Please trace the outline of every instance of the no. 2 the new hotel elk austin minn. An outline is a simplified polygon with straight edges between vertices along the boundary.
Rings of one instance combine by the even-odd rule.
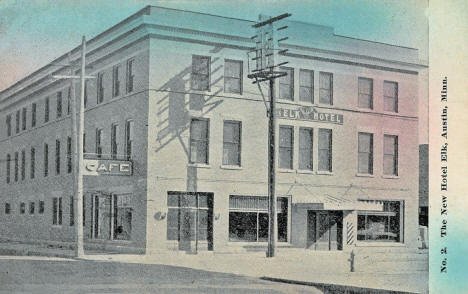
[[[254,47],[252,21],[179,10],[148,6],[87,42],[87,74],[97,77],[86,81],[84,146],[85,162],[83,215],[85,247],[138,252],[155,252],[169,250],[235,252],[265,249],[268,236],[267,187],[268,121],[263,97],[256,84],[247,78],[247,52]],[[288,74],[276,80],[277,114],[277,163],[276,190],[277,246],[313,250],[347,251],[380,247],[415,249],[418,245],[418,72],[425,66],[419,63],[418,50],[335,35],[333,28],[284,19],[290,37],[280,45],[289,50],[281,56],[290,63],[280,69]],[[68,74],[69,69],[52,65],[63,63],[80,60],[80,46],[26,77],[0,93],[0,176],[0,236],[5,239],[57,244],[73,244],[74,237],[70,80],[51,80],[51,74]]]

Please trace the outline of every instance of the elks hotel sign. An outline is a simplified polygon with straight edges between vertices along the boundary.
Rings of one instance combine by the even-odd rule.
[[[277,108],[276,113],[278,118],[283,119],[299,120],[310,121],[322,122],[338,124],[343,125],[343,116],[344,115],[340,114],[320,112],[314,107],[304,106],[297,109]]]

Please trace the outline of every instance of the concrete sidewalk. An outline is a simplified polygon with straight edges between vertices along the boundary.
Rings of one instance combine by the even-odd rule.
[[[203,252],[196,255],[183,252],[168,252],[144,255],[126,254],[111,254],[93,251],[86,251],[87,255],[83,259],[93,261],[151,264],[169,265],[222,273],[227,273],[299,284],[312,285],[324,284],[349,286],[361,288],[376,289],[414,293],[428,293],[428,271],[411,272],[407,270],[400,273],[393,272],[389,273],[381,272],[350,272],[350,266],[348,260],[349,254],[341,252],[313,252],[302,250],[283,251],[279,250],[276,257],[267,259],[264,252],[243,253],[231,254],[223,253]],[[47,248],[26,244],[10,244],[0,243],[0,254],[7,255],[36,255],[69,258],[74,256],[73,249]]]

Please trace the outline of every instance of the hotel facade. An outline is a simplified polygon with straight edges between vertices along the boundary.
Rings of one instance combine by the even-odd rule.
[[[84,221],[85,247],[149,253],[168,250],[234,252],[266,248],[268,229],[267,198],[267,162],[268,122],[264,99],[268,100],[266,85],[258,86],[247,78],[250,65],[246,53],[254,47],[252,21],[179,10],[148,6],[87,42],[87,74],[96,77],[86,81],[84,148],[85,155],[84,198]],[[277,116],[277,245],[281,248],[303,248],[309,250],[351,251],[357,248],[385,247],[418,248],[418,72],[425,68],[415,49],[362,40],[336,35],[332,28],[294,21],[284,21],[289,39],[281,43],[282,49],[289,49],[279,57],[288,63],[280,69],[289,74],[275,81]],[[73,244],[75,236],[71,123],[70,81],[51,79],[54,74],[69,74],[69,68],[55,65],[80,62],[79,46],[0,92],[0,239],[57,244]]]

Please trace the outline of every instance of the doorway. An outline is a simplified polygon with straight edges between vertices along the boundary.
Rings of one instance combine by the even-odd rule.
[[[307,215],[307,248],[317,250],[342,250],[342,220],[343,218],[342,211],[320,211],[308,210]]]
[[[131,206],[131,194],[122,194],[118,195],[114,194],[93,194],[91,200],[91,239],[110,240],[131,240],[132,224],[133,209]]]

